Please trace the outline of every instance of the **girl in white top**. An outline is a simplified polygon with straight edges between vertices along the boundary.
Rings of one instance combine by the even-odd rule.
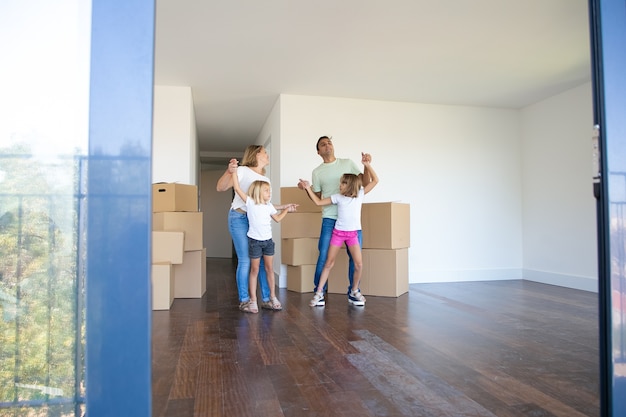
[[[362,254],[358,239],[357,231],[361,229],[361,209],[364,195],[373,189],[378,182],[378,177],[368,161],[363,162],[369,173],[371,180],[364,188],[358,175],[352,174],[343,174],[340,180],[339,194],[334,194],[329,197],[321,199],[312,191],[309,182],[303,183],[309,196],[317,206],[321,206],[333,204],[337,204],[338,216],[333,230],[327,257],[315,295],[311,301],[309,306],[321,306],[325,305],[323,290],[340,248],[345,243],[354,262],[354,271],[353,282],[349,297],[349,302],[354,305],[362,307],[365,303],[365,297],[360,293],[359,286],[362,270]]]
[[[280,213],[271,202],[271,191],[269,182],[262,180],[255,180],[251,183],[247,195],[241,188],[239,182],[238,175],[235,171],[232,175],[233,179],[233,188],[236,193],[236,197],[245,203],[249,226],[247,234],[248,238],[248,250],[250,258],[249,288],[250,296],[250,302],[243,311],[254,313],[258,313],[258,307],[256,295],[257,279],[259,273],[261,257],[263,257],[266,275],[270,291],[270,302],[275,310],[283,309],[275,293],[275,282],[273,268],[273,258],[275,250],[275,245],[272,238],[271,219],[279,223],[290,210],[295,210],[294,205],[287,205]]]

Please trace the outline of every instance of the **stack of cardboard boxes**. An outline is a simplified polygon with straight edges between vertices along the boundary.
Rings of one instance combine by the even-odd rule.
[[[174,298],[201,298],[206,290],[206,250],[203,245],[202,230],[203,232],[202,213],[198,211],[198,199],[197,186],[184,184],[170,183],[153,184],[152,259],[152,302],[154,310],[169,309]]]
[[[408,292],[408,249],[410,245],[410,204],[393,202],[367,203],[362,205],[363,269],[360,285],[361,292],[365,295],[396,297]],[[295,187],[281,188],[281,203],[299,203],[298,212],[287,215],[281,223],[282,248],[281,253],[282,263],[287,265],[287,289],[298,292],[312,292],[315,269],[319,252],[317,247],[321,224],[321,208],[313,204],[305,192]],[[338,254],[328,282],[328,292],[346,294],[348,287],[348,256],[343,248]]]
[[[281,222],[281,262],[287,265],[287,286],[288,290],[299,292],[312,292],[314,275],[318,254],[318,240],[321,227],[321,207],[314,204],[310,199],[305,191],[295,187],[282,187],[281,192],[281,204],[292,203],[298,204],[297,212],[289,213]]]
[[[380,203],[367,203],[362,205],[363,271],[360,284],[361,292],[366,295],[398,297],[408,291],[408,249],[410,245],[410,204],[394,202],[382,202]]]

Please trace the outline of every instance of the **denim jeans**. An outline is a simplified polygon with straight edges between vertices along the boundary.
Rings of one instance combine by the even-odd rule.
[[[250,260],[249,253],[249,246],[247,234],[249,226],[247,215],[230,209],[228,217],[228,225],[237,256],[237,263],[236,278],[239,300],[241,302],[246,302],[250,300],[249,285]],[[261,289],[262,301],[270,301],[270,290],[267,279],[265,270],[263,256],[261,258],[258,276],[258,281]]]
[[[319,253],[314,278],[314,291],[316,291],[318,286],[322,271],[327,259],[329,246],[332,234],[336,221],[335,219],[327,218],[322,218],[322,223],[318,246]],[[348,294],[352,288],[354,271],[354,265],[351,254],[346,247],[349,259],[349,264],[348,277],[349,281]],[[362,231],[358,229],[358,236],[359,244],[362,248]],[[323,290],[327,291],[327,282]]]

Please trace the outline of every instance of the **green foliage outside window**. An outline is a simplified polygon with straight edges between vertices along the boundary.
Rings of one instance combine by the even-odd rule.
[[[15,146],[8,149],[0,149],[0,416],[69,416],[80,415],[76,408],[84,394],[84,311],[82,307],[83,287],[79,272],[82,264],[79,225],[81,197],[79,191],[80,159],[73,156],[48,158],[31,154],[27,147]]]

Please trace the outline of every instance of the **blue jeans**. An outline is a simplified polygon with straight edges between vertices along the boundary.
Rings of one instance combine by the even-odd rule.
[[[247,215],[230,209],[228,217],[228,221],[229,231],[231,235],[237,256],[237,264],[236,277],[239,300],[241,302],[246,302],[250,300],[249,287],[250,258],[249,255],[249,246],[247,234],[249,227]],[[270,300],[270,291],[265,270],[263,258],[261,256],[258,278],[261,290],[262,300],[265,302]]]
[[[335,219],[327,218],[322,218],[322,223],[318,246],[319,253],[314,278],[314,291],[317,291],[318,286],[321,274],[327,259],[329,246],[332,234],[336,221]],[[348,294],[352,288],[354,271],[354,265],[351,254],[346,247],[349,259],[349,264],[348,277],[349,281]],[[359,244],[362,248],[362,231],[358,229],[358,236]],[[327,291],[327,283],[324,288],[324,291]]]

